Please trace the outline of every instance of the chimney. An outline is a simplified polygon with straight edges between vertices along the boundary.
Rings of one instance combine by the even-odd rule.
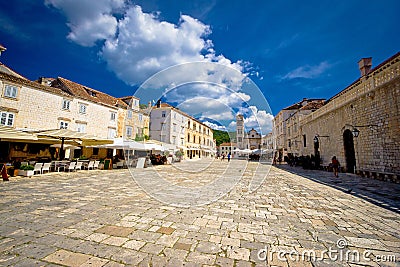
[[[359,68],[362,77],[363,76],[368,75],[370,73],[372,65],[372,57],[368,57],[370,58],[363,58],[358,62]]]
[[[152,106],[152,102],[150,100],[148,103],[148,108],[151,108]]]
[[[161,99],[159,99],[156,104],[156,107],[159,108],[161,107]]]
[[[1,54],[1,53],[5,51],[6,50],[6,46],[5,48],[4,46],[0,44],[0,56]]]

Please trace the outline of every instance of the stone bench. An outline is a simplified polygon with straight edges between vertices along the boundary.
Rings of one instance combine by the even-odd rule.
[[[357,174],[363,177],[371,178],[379,180],[392,182],[396,183],[400,183],[400,174],[391,173],[387,172],[384,172],[376,170],[364,169],[359,169],[361,170],[357,170]]]

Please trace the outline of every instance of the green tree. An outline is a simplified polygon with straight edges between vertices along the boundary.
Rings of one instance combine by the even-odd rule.
[[[216,138],[216,145],[218,146],[222,143],[236,142],[235,141],[235,133],[231,132],[224,131],[218,130],[213,130],[213,136],[215,140]]]

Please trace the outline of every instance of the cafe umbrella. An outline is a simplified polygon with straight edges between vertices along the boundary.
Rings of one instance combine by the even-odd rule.
[[[114,140],[100,138],[96,136],[84,133],[74,131],[67,129],[53,129],[55,130],[50,130],[36,131],[35,134],[39,137],[49,137],[59,139],[61,140],[60,153],[59,157],[63,160],[64,154],[64,141],[69,140],[77,141],[83,146],[101,145],[108,144],[112,144]]]

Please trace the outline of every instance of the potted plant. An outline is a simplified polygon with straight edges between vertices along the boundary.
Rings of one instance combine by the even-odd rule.
[[[13,164],[14,168],[14,175],[12,176],[17,176],[20,168],[21,166],[21,162],[17,160],[16,161],[15,160]]]
[[[104,159],[100,159],[100,163],[99,164],[98,169],[104,169]]]
[[[29,177],[34,175],[34,166],[30,165],[24,165],[19,167],[21,168],[18,171],[18,175],[23,176],[27,176]]]
[[[179,150],[178,149],[175,153],[176,159],[176,161],[180,162],[182,159],[183,153]]]

